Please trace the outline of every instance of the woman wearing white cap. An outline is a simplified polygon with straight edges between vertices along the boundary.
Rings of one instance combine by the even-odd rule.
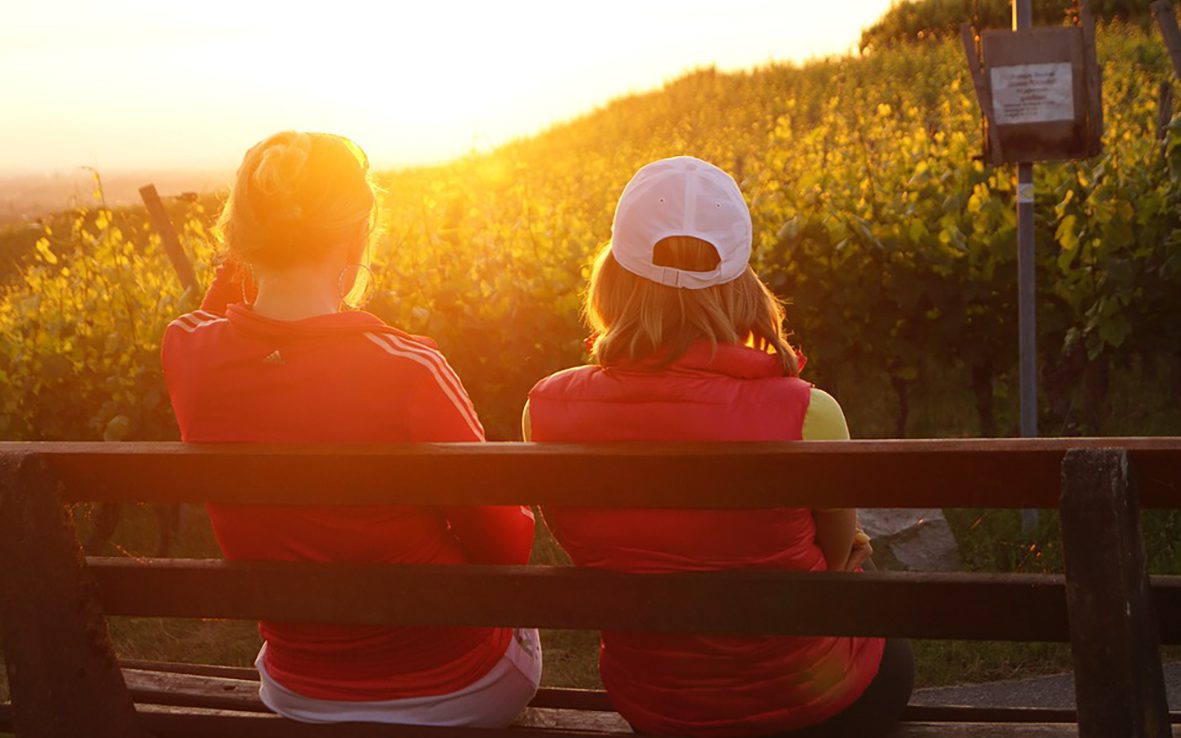
[[[532,388],[523,421],[526,440],[556,442],[631,441],[752,441],[848,439],[842,410],[832,397],[797,377],[803,362],[785,340],[783,307],[748,266],[752,240],[751,216],[735,181],[719,168],[693,157],[678,157],[647,164],[628,183],[616,208],[611,240],[596,259],[585,310],[596,335],[592,351],[595,364],[555,373]],[[712,636],[603,632],[600,659],[601,676],[617,710],[641,733],[693,736],[828,735],[876,736],[887,733],[907,703],[913,680],[913,663],[907,642],[867,638]],[[699,510],[599,510],[546,508],[546,522],[577,565],[640,572],[751,568],[816,571],[860,569],[871,551],[851,509]]]

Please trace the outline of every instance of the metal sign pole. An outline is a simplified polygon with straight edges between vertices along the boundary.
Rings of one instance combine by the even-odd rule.
[[[1018,299],[1019,325],[1020,430],[1022,438],[1038,436],[1037,415],[1036,293],[1035,274],[1033,163],[1023,162],[1017,165]],[[1031,0],[1013,0],[1013,30],[1024,30],[1032,27],[1032,15]],[[1022,510],[1022,531],[1027,534],[1035,532],[1038,522],[1038,510]]]

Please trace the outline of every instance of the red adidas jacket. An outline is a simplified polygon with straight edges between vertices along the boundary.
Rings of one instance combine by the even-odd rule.
[[[177,318],[166,330],[161,351],[166,381],[183,440],[190,442],[322,443],[482,442],[484,432],[460,381],[430,341],[394,330],[369,313],[347,312],[288,322],[263,318],[244,305],[223,305],[241,294],[223,268],[202,309]],[[436,564],[479,563],[526,564],[535,526],[529,509],[518,507],[426,508],[397,506],[399,479],[388,481],[391,505],[378,507],[277,507],[209,505],[209,512],[218,541],[228,559]],[[350,627],[262,622],[259,630],[268,643],[266,669],[280,684],[306,697],[339,700],[383,700],[450,693],[467,686],[486,674],[504,654],[512,633],[506,628]]]
[[[823,637],[747,637],[604,632],[600,657],[600,674],[616,708],[638,731],[651,734],[720,737],[769,735],[819,724],[855,702],[878,671],[883,645],[880,639]],[[744,346],[720,345],[715,353],[702,341],[664,370],[646,366],[582,367],[554,374],[536,385],[529,395],[532,439],[539,442],[670,441],[799,441],[810,398],[810,384],[784,375],[777,357]],[[810,510],[794,508],[726,511],[545,508],[546,522],[576,565],[642,573],[736,569],[823,571],[826,567]],[[620,485],[644,483],[638,480],[619,480]]]

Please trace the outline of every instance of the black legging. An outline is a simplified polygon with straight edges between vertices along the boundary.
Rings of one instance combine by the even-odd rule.
[[[913,686],[914,676],[914,663],[909,641],[902,639],[887,639],[878,673],[860,697],[849,707],[821,724],[779,735],[779,738],[876,738],[889,732],[897,722],[909,700]]]

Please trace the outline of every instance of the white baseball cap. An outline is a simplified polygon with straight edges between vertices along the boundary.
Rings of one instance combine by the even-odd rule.
[[[611,252],[621,267],[636,275],[667,286],[689,289],[701,289],[730,282],[743,274],[751,257],[752,225],[750,213],[737,184],[731,176],[716,166],[694,157],[682,156],[655,161],[641,168],[625,187],[616,207],[612,229]],[[654,261],[654,247],[660,241],[671,236],[688,236],[707,242],[717,250],[720,262],[714,270],[706,272],[689,271],[658,265]]]

